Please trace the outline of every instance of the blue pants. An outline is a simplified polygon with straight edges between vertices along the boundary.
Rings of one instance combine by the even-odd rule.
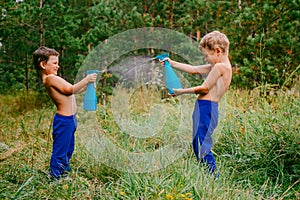
[[[196,99],[193,115],[193,139],[192,141],[194,153],[195,153],[197,160],[206,164],[210,173],[213,173],[216,169],[216,165],[214,157],[211,151],[213,143],[212,138],[212,134],[218,123],[218,103],[206,100],[202,100]]]
[[[70,167],[69,162],[73,153],[74,150],[75,138],[74,134],[76,130],[77,126],[77,124],[76,115],[68,116],[64,116],[57,114],[54,116],[53,123],[53,131],[52,135],[53,139],[52,154],[50,162],[50,175],[54,178],[59,179],[64,172],[66,171],[70,171]]]

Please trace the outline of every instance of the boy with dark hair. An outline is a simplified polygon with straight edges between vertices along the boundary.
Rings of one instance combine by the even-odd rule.
[[[57,112],[54,117],[53,122],[53,131],[52,135],[53,139],[52,153],[50,163],[50,175],[53,180],[58,180],[62,177],[67,178],[68,172],[70,172],[70,167],[69,163],[74,150],[75,138],[74,134],[77,128],[76,111],[76,102],[74,94],[79,93],[84,91],[90,82],[95,82],[98,74],[92,74],[88,75],[79,82],[73,85],[57,75],[57,72],[59,68],[59,53],[53,49],[45,47],[40,47],[33,53],[33,59],[35,67],[41,73],[42,80],[47,92],[57,107]]]

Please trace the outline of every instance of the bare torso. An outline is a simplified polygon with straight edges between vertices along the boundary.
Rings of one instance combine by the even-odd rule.
[[[47,77],[43,77],[43,82],[47,92],[55,104],[57,108],[57,113],[61,115],[66,116],[74,115],[76,112],[76,104],[75,95],[71,93],[64,93],[64,91],[63,86],[67,87],[71,85],[70,83],[69,83],[63,79],[57,76],[52,76],[50,79],[48,75]],[[53,81],[55,81],[55,84],[53,87]],[[59,85],[56,87],[54,86]]]
[[[231,82],[232,76],[232,70],[230,62],[229,61],[225,63],[222,63],[222,67],[218,67],[219,73],[221,73],[221,74],[213,85],[212,87],[207,94],[199,94],[198,99],[214,101],[215,102],[219,102],[220,100],[228,89]]]

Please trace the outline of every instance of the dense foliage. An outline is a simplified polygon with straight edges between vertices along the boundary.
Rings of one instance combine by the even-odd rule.
[[[234,1],[168,0],[159,1],[155,0],[150,1],[140,0],[129,1],[123,0],[87,0],[33,1],[0,1],[0,43],[0,77],[0,91],[5,92],[13,88],[18,89],[23,88],[36,90],[38,85],[31,57],[33,52],[38,46],[43,45],[57,49],[60,53],[61,68],[60,75],[72,82],[78,69],[87,54],[102,41],[114,35],[130,29],[145,27],[163,27],[182,32],[197,41],[205,34],[213,30],[218,30],[227,34],[231,42],[230,58],[235,69],[234,83],[241,86],[255,87],[262,84],[278,87],[285,87],[291,85],[295,76],[299,73],[299,34],[300,0],[276,1],[250,1],[246,0]]]

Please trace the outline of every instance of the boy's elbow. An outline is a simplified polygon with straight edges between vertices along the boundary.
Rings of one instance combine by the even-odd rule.
[[[201,90],[202,94],[206,94],[210,91],[209,90],[206,86],[205,88],[203,88],[202,92]]]
[[[197,94],[206,95],[209,91],[210,90],[206,87],[202,87],[195,90],[196,95]]]
[[[202,90],[202,94],[206,94],[209,93],[209,89],[210,90],[207,83],[205,81],[204,84],[203,83],[201,90],[202,88],[201,92]]]
[[[68,96],[73,95],[75,93],[74,88],[73,86],[66,88],[66,90],[64,92],[65,95]]]

